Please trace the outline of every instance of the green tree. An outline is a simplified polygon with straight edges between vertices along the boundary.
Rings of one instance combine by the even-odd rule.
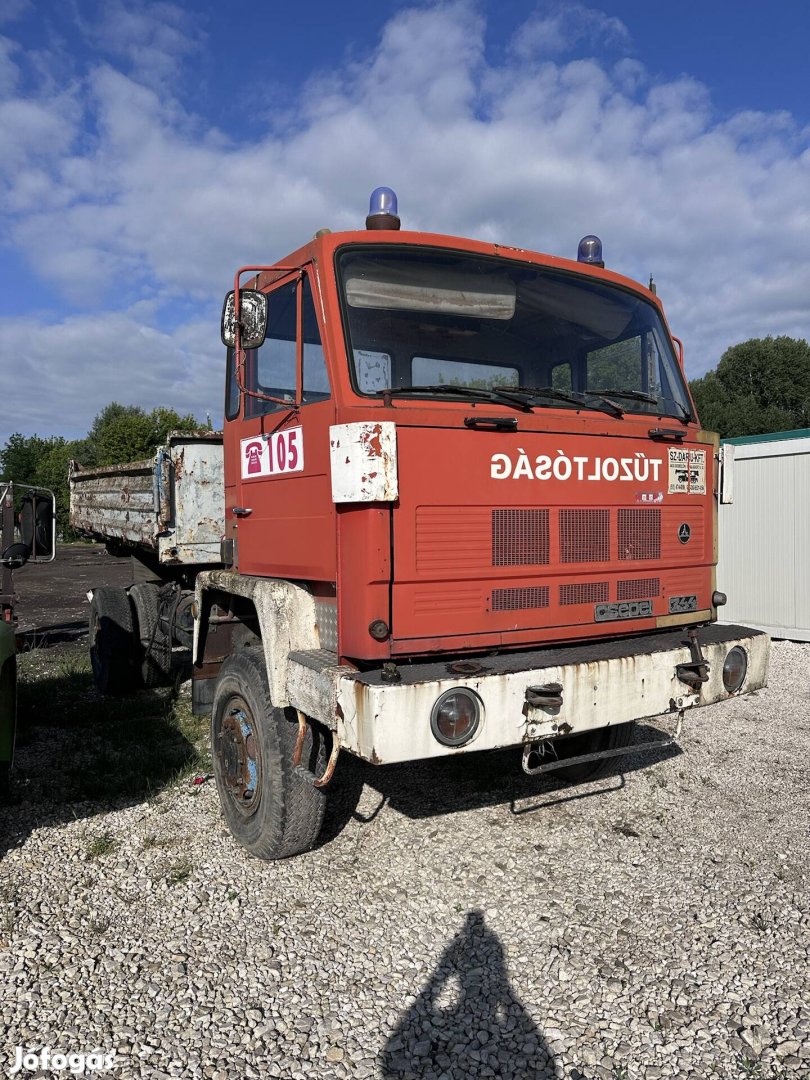
[[[68,469],[70,460],[74,459],[84,467],[119,464],[127,461],[151,458],[170,431],[194,431],[200,427],[191,413],[184,416],[171,409],[156,407],[148,413],[138,406],[124,406],[114,401],[99,413],[87,438],[69,441],[60,435],[44,438],[37,435],[25,436],[20,433],[13,433],[0,451],[0,479],[11,480],[18,484],[44,487],[53,491],[56,499],[57,531],[61,539],[70,540],[75,536],[69,525],[69,502]]]
[[[689,384],[703,426],[727,438],[810,427],[810,346],[807,341],[783,336],[751,339],[731,347],[724,352],[716,369]]]
[[[54,440],[41,438],[37,435],[24,436],[20,433],[13,433],[8,439],[0,454],[0,479],[23,484],[35,485],[37,470],[42,459],[48,451]]]
[[[172,409],[157,407],[148,413],[140,407],[112,402],[97,415],[87,438],[86,455],[93,458],[92,462],[79,459],[83,465],[96,464],[100,466],[120,464],[125,462],[153,457],[157,446],[164,442],[170,431],[194,431],[200,427],[192,414],[181,415]]]

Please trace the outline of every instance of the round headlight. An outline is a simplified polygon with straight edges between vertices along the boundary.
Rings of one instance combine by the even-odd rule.
[[[744,681],[747,671],[748,660],[746,651],[741,646],[736,646],[729,651],[724,662],[722,675],[725,688],[729,693],[733,693],[740,689]]]
[[[431,731],[435,738],[444,745],[456,747],[462,745],[470,740],[478,728],[483,711],[482,701],[475,692],[466,688],[456,688],[445,692],[436,700],[431,713]]]

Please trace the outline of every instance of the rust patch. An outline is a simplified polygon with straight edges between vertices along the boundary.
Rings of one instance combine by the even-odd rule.
[[[379,423],[370,425],[361,435],[361,442],[368,450],[369,457],[380,458],[383,452],[382,448],[381,439],[382,429]]]

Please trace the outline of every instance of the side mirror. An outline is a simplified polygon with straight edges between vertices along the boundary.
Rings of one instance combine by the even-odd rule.
[[[25,543],[15,543],[6,548],[0,556],[0,565],[8,569],[13,570],[21,568],[28,560],[31,554],[30,548]]]
[[[29,557],[50,560],[54,553],[55,518],[53,497],[38,491],[31,491],[24,496],[21,503],[19,524],[22,545],[11,545],[15,547],[26,547]]]
[[[243,349],[258,349],[264,343],[267,327],[268,303],[266,294],[256,290],[242,289],[240,293],[240,342]],[[223,306],[221,321],[221,336],[223,344],[230,349],[235,345],[236,328],[234,291],[230,291],[226,296]]]

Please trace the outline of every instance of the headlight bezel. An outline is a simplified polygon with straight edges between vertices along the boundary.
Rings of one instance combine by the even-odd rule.
[[[724,659],[722,671],[722,680],[726,693],[733,694],[738,693],[744,684],[748,673],[749,661],[747,650],[739,645],[735,645],[729,650]],[[734,663],[733,656],[738,658],[742,661],[737,667]],[[731,671],[735,670],[736,666],[737,677],[731,677]],[[731,660],[732,666],[729,666]]]
[[[451,688],[443,692],[436,700],[432,706],[430,720],[431,732],[434,738],[443,746],[450,748],[456,748],[466,745],[473,740],[480,730],[484,715],[484,707],[482,699],[475,691],[468,687],[461,686]],[[459,736],[449,736],[444,733],[439,726],[441,710],[447,703],[449,699],[457,694],[468,699],[473,704],[475,716],[472,722]]]

